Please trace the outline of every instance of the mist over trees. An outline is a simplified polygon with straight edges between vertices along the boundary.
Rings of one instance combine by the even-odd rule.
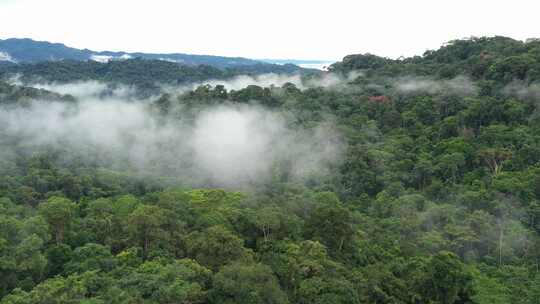
[[[324,72],[295,72],[223,70],[202,66],[173,68],[169,63],[139,59],[106,63],[62,61],[0,67],[0,303],[512,303],[533,304],[540,299],[540,42],[494,37],[452,41],[441,48],[416,57],[393,60],[369,54],[347,56]]]

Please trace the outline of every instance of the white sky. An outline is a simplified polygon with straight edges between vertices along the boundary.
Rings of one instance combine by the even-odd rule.
[[[523,40],[532,37],[540,37],[540,1],[530,0],[501,1],[497,0],[456,0],[452,1],[424,0],[379,0],[373,1],[351,0],[313,1],[293,0],[213,0],[179,1],[165,0],[0,0],[0,38],[23,37],[64,43],[69,46],[97,50],[157,52],[164,53],[176,52],[259,58],[281,58],[337,60],[348,54],[367,52],[383,56],[393,57],[419,55],[428,49],[435,49],[447,41],[463,37],[501,35]]]

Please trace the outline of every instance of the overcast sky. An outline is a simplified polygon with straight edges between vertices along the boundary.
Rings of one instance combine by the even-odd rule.
[[[314,59],[337,60],[348,54],[357,53],[370,53],[390,57],[421,55],[426,49],[435,49],[447,41],[464,37],[501,35],[523,40],[532,37],[540,37],[540,1],[530,0],[501,1],[497,0],[456,0],[452,1],[420,0],[397,0],[357,1],[335,0],[328,1],[274,0],[269,1],[249,0],[198,0],[194,1],[150,0],[0,0],[0,38],[23,37],[62,43],[73,47],[97,50],[159,52],[175,52],[261,58]]]

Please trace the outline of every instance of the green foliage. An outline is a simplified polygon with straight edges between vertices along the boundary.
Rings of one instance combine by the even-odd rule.
[[[240,189],[218,189],[198,181],[171,176],[149,177],[127,170],[121,171],[96,155],[89,161],[56,146],[30,150],[21,138],[8,138],[0,127],[0,145],[9,145],[11,153],[0,151],[0,303],[508,303],[537,304],[540,291],[540,148],[538,94],[540,44],[536,41],[523,42],[501,37],[458,40],[421,56],[392,60],[370,55],[350,55],[331,69],[342,76],[353,76],[338,87],[301,89],[290,83],[280,87],[249,86],[239,90],[228,90],[223,86],[203,86],[179,95],[163,94],[148,106],[162,120],[190,119],[209,107],[222,104],[254,104],[280,114],[292,130],[312,130],[329,120],[340,137],[340,162],[303,180],[295,179],[290,162],[273,162],[271,177]],[[108,64],[61,62],[3,68],[23,71],[24,77],[43,76],[51,80],[93,79],[137,85],[143,94],[152,95],[156,78],[171,83],[229,77],[241,72],[201,67],[170,67],[164,63],[138,60]],[[0,84],[0,103],[7,107],[26,107],[33,99],[61,98],[76,105],[76,101],[27,88]],[[402,82],[412,80],[415,90],[403,90]],[[469,89],[464,90],[459,79],[466,79]]]
[[[54,234],[54,238],[57,244],[59,244],[63,242],[65,232],[69,227],[72,221],[75,212],[77,207],[75,203],[74,203],[68,199],[60,197],[50,197],[47,201],[40,204],[38,210],[40,215],[46,220],[49,225],[51,230]]]
[[[213,289],[210,298],[210,303],[223,303],[227,304],[231,303],[266,304],[275,304],[288,303],[286,295],[281,289],[274,275],[269,267],[261,264],[232,264],[222,268],[215,276],[213,282]]]
[[[244,248],[242,239],[232,233],[222,226],[213,226],[201,232],[194,231],[186,237],[186,247],[188,255],[196,260],[203,265],[215,270],[221,266],[236,260],[250,260],[250,252]]]

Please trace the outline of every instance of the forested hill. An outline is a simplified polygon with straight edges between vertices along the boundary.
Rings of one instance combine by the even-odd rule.
[[[143,91],[147,90],[155,93],[160,84],[179,85],[205,81],[211,79],[226,79],[241,75],[257,75],[270,73],[279,74],[319,74],[318,70],[305,69],[289,64],[282,65],[257,63],[252,65],[244,65],[222,69],[208,65],[191,66],[160,60],[150,60],[138,58],[104,63],[93,61],[80,61],[68,60],[21,64],[8,64],[0,65],[0,78],[5,80],[15,76],[26,82],[56,82],[63,83],[93,80],[134,86]]]
[[[26,87],[18,85],[9,84],[4,82],[0,82],[0,104],[4,105],[8,103],[16,104],[21,105],[26,103],[30,103],[37,99],[44,101],[52,101],[75,102],[74,96],[64,95],[42,89],[38,89],[30,87]]]
[[[452,41],[437,50],[427,51],[423,55],[395,60],[384,58],[369,54],[349,55],[340,62],[333,64],[330,69],[334,71],[342,71],[363,70],[376,71],[377,74],[390,76],[409,75],[427,76],[439,78],[451,78],[461,75],[467,75],[476,80],[487,80],[499,82],[508,82],[514,80],[525,80],[532,82],[540,80],[540,39],[530,39],[525,42],[505,37],[496,36],[490,38],[486,37]]]
[[[223,75],[224,70],[206,67],[176,71],[161,61],[139,60],[103,63],[58,62],[16,66],[21,75],[16,83],[0,85],[0,292],[1,304],[40,303],[298,303],[302,304],[419,303],[461,304],[540,303],[540,41],[523,42],[501,37],[454,40],[441,48],[413,58],[389,59],[368,54],[347,56],[324,73],[250,78],[241,86]],[[121,84],[145,84],[153,78],[179,84],[180,76],[195,80],[209,77],[221,80],[185,91],[152,87],[148,98],[133,96]],[[281,81],[282,85],[269,85],[267,79]]]

